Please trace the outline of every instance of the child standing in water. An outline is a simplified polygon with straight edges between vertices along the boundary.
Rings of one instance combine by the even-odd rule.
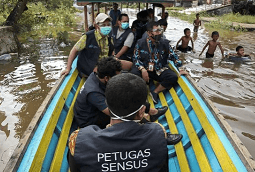
[[[199,25],[200,27],[201,25],[201,20],[199,18],[199,13],[197,13],[196,16],[196,18],[193,23],[194,27],[194,31],[193,29],[194,32],[198,32]]]
[[[206,45],[204,47],[202,51],[199,55],[200,57],[201,55],[208,45],[209,47],[206,54],[206,58],[212,58],[214,57],[214,53],[218,45],[220,49],[222,54],[222,58],[224,58],[224,52],[220,43],[218,42],[217,41],[219,37],[219,33],[217,31],[213,31],[215,32],[212,32],[212,40],[208,41]]]
[[[182,36],[180,40],[178,41],[176,46],[179,51],[187,53],[185,52],[189,51],[194,51],[194,46],[192,38],[190,36],[191,32],[189,28],[185,28],[184,31],[184,35],[186,36]],[[188,46],[189,42],[190,40],[192,44],[192,47]],[[178,45],[181,40],[182,42],[182,44],[178,46]]]

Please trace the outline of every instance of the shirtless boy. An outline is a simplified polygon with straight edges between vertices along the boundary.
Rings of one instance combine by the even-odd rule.
[[[236,49],[236,56],[241,57],[247,56],[246,55],[244,52],[244,48],[241,46],[237,46]]]
[[[217,41],[219,37],[219,33],[217,31],[213,31],[215,32],[212,32],[212,40],[208,41],[206,45],[204,47],[202,51],[199,55],[200,57],[201,55],[208,45],[209,47],[206,54],[206,58],[212,58],[214,57],[214,53],[218,45],[220,49],[222,54],[222,58],[224,58],[224,52],[220,43],[218,42]]]
[[[194,27],[194,30],[192,31],[197,32],[199,27],[200,25],[201,27],[201,20],[199,18],[199,13],[197,13],[196,16],[196,18],[193,23]]]
[[[182,36],[180,40],[178,41],[176,46],[178,51],[179,49],[181,52],[185,52],[186,53],[188,51],[194,51],[194,46],[192,38],[190,36],[191,32],[189,28],[185,28],[184,31],[185,36]],[[192,44],[192,47],[188,46],[189,42],[190,40]],[[181,40],[182,42],[182,44],[178,46],[178,45],[180,42]]]

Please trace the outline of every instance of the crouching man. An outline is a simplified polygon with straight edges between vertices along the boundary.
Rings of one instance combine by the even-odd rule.
[[[161,124],[148,122],[144,124],[139,123],[144,115],[146,107],[144,105],[146,101],[148,91],[145,81],[136,75],[130,74],[120,74],[115,76],[108,82],[105,93],[107,104],[110,112],[111,118],[110,124],[104,130],[95,125],[91,125],[76,131],[71,134],[69,141],[69,163],[71,171],[84,171],[88,172],[109,171],[130,171],[143,172],[148,171],[152,172],[165,171],[169,171],[165,167],[168,157],[167,143],[168,144],[167,134]],[[182,137],[178,137],[173,144],[175,144],[180,141]]]

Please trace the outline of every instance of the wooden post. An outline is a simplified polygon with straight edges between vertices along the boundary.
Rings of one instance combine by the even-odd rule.
[[[162,19],[166,18],[165,17],[165,6],[162,6]]]
[[[155,11],[155,5],[153,3],[153,19],[154,21]]]
[[[105,3],[105,14],[107,14],[107,5]]]
[[[92,3],[92,23],[94,23],[94,3]]]
[[[97,3],[98,13],[100,13],[100,3]]]
[[[87,9],[87,5],[85,5],[84,8],[84,27],[85,33],[88,29],[88,22]]]
[[[140,1],[138,4],[138,9],[140,13]]]
[[[148,10],[148,3],[146,3],[146,10]]]
[[[122,1],[121,3],[121,12],[122,10]]]

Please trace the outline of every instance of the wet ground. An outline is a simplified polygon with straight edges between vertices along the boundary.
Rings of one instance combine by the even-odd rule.
[[[65,67],[71,46],[64,48],[56,46],[55,40],[43,40],[34,47],[26,47],[29,49],[33,48],[39,52],[34,52],[24,53],[19,59],[10,62],[4,61],[0,62],[0,171],[2,171],[9,158],[38,108],[59,77],[61,72]],[[209,60],[204,58],[204,53],[199,59],[198,55],[210,37],[211,30],[200,29],[197,34],[192,34],[194,41],[196,53],[179,54],[184,63],[184,66],[188,71],[197,84],[226,118],[230,125],[253,156],[255,158],[255,151],[253,148],[255,144],[255,63],[255,59],[252,57],[252,62],[244,63],[237,63],[222,61],[219,49],[216,50],[214,59]],[[220,31],[220,41],[225,50],[234,50],[237,45],[242,45],[245,49],[245,53],[252,53],[255,47],[254,42],[255,41],[254,32],[241,33],[226,31]],[[183,29],[187,27],[193,29],[192,25],[184,21],[174,18],[168,18],[168,27],[165,35],[171,41],[171,45],[175,46],[176,42],[183,36]],[[129,10],[129,13],[135,16],[137,11]],[[35,53],[34,58],[29,58],[30,53]],[[130,21],[130,25],[135,18],[131,16]]]

